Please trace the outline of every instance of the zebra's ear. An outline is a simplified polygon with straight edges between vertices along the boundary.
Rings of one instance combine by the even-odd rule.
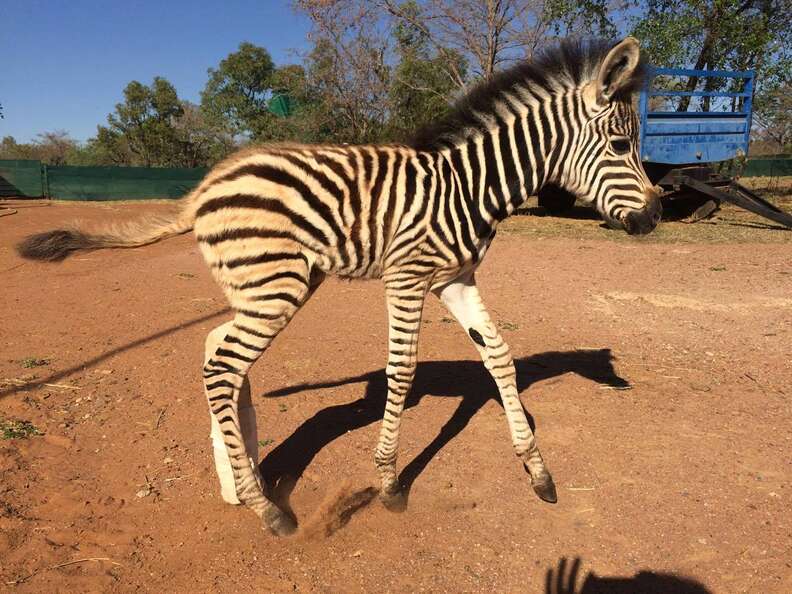
[[[597,99],[602,103],[610,102],[618,93],[633,89],[633,77],[639,65],[640,57],[639,42],[633,37],[629,36],[614,47],[607,55],[601,64],[597,81]]]

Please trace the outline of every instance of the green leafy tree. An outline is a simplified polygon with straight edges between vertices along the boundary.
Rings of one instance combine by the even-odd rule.
[[[37,159],[35,148],[32,144],[22,143],[17,142],[15,138],[11,135],[3,137],[0,141],[0,159],[24,160],[25,159]]]
[[[757,97],[754,106],[754,122],[756,126],[757,139],[763,141],[770,152],[792,153],[792,82],[787,81],[774,86]]]
[[[236,149],[236,144],[233,137],[225,128],[214,121],[197,105],[187,101],[182,101],[182,115],[174,121],[175,133],[175,139],[178,149],[180,167],[199,167],[211,165],[221,160]]]
[[[446,66],[449,60],[455,60],[452,70],[464,78],[467,66],[464,58],[456,50],[447,49],[441,53],[433,49],[426,30],[413,24],[421,19],[420,8],[416,2],[410,0],[399,7],[407,17],[396,21],[393,27],[393,36],[396,42],[396,53],[398,61],[392,72],[389,94],[390,108],[387,137],[399,139],[407,137],[418,128],[445,115],[448,111],[458,89],[452,77],[448,76]]]
[[[270,120],[272,116],[267,109],[267,103],[272,93],[272,79],[276,69],[268,51],[249,42],[242,42],[238,49],[222,60],[217,68],[208,70],[209,79],[201,95],[201,105],[207,116],[216,123],[225,125],[231,134],[248,136],[254,138],[261,136],[263,131],[271,126]]]
[[[0,159],[29,159],[38,160],[48,165],[54,166],[79,164],[75,156],[82,150],[82,145],[72,138],[63,129],[50,132],[45,132],[38,134],[33,142],[27,143],[19,143],[11,136],[4,137],[0,143]]]
[[[279,96],[284,97],[290,111],[284,115],[277,115],[268,107],[266,116],[259,119],[260,125],[255,141],[264,141],[326,142],[332,139],[333,131],[329,115],[323,107],[317,89],[312,86],[306,68],[300,65],[288,65],[274,69],[270,80],[271,94],[269,103]]]
[[[130,82],[124,90],[124,102],[116,105],[115,113],[108,115],[108,126],[98,126],[96,142],[101,150],[116,164],[151,166],[178,166],[182,164],[182,148],[179,143],[176,122],[184,113],[183,107],[172,84],[162,77],[156,77],[151,85],[147,86],[137,81]]]
[[[770,91],[789,79],[789,58],[792,51],[789,40],[792,36],[792,23],[789,0],[648,0],[640,5],[642,12],[634,27],[634,34],[639,38],[654,64],[661,66],[687,66],[702,70],[735,69],[740,70],[755,69],[757,73],[757,96]],[[703,89],[714,90],[722,88],[727,84],[725,80],[708,77]],[[697,87],[699,79],[691,77],[679,87],[689,91]],[[678,109],[685,112],[690,107],[690,97],[684,97],[679,100]],[[703,109],[710,108],[709,99],[703,99]],[[733,86],[731,90],[743,90]]]
[[[614,3],[607,0],[550,0],[545,3],[542,20],[548,24],[548,28],[560,36],[572,36],[576,35],[595,36],[610,38],[615,37],[618,33],[613,17],[619,13],[614,10]]]
[[[67,164],[78,166],[97,166],[114,165],[119,163],[112,160],[103,146],[98,143],[96,138],[92,138],[84,143],[81,143],[74,147],[67,155]]]

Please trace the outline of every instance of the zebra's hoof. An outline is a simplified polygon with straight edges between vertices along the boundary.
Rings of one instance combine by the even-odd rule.
[[[380,492],[380,498],[385,508],[392,512],[396,512],[399,513],[405,511],[407,506],[407,499],[403,492],[400,490],[394,493]]]
[[[546,472],[536,477],[532,477],[532,487],[539,498],[546,502],[553,503],[557,503],[557,491],[551,476],[549,473]]]
[[[294,534],[297,528],[297,523],[293,518],[279,509],[273,506],[265,515],[264,519],[264,523],[271,533],[277,536],[288,536]]]

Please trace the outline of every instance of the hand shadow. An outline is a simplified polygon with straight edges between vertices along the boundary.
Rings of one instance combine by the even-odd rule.
[[[348,432],[381,420],[386,398],[386,379],[384,369],[366,374],[311,384],[305,383],[270,391],[264,397],[281,397],[305,391],[367,382],[364,396],[350,403],[326,407],[307,420],[290,436],[265,456],[259,467],[272,499],[290,513],[289,497],[299,479],[314,457],[328,444]],[[480,408],[491,398],[500,403],[494,382],[480,361],[424,361],[418,364],[414,384],[404,408],[416,407],[424,395],[462,398],[459,406],[437,435],[400,473],[400,480],[405,501],[414,482],[435,455],[452,439],[460,433]],[[522,392],[535,382],[573,372],[599,383],[614,387],[629,387],[629,383],[615,373],[610,349],[542,353],[516,360],[518,390]],[[528,415],[531,426],[535,429],[533,419]]]
[[[612,577],[600,577],[591,572],[586,577],[580,589],[576,588],[577,578],[581,562],[580,558],[575,558],[567,572],[567,559],[561,558],[557,571],[552,568],[547,570],[545,578],[545,594],[711,594],[710,590],[698,582],[689,578],[674,575],[643,570],[631,577],[620,578]]]

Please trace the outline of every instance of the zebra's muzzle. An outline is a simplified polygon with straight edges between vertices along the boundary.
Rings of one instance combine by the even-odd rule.
[[[649,234],[655,228],[662,218],[662,206],[659,195],[656,191],[648,194],[645,207],[641,209],[629,211],[622,220],[622,223],[626,232],[631,235]]]

